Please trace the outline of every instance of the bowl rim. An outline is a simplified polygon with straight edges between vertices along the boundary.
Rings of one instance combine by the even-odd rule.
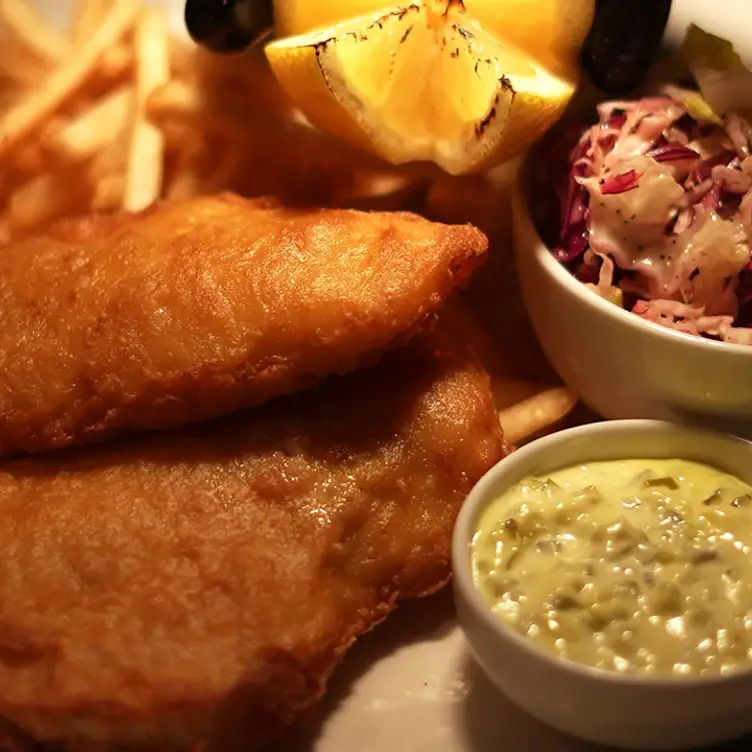
[[[659,435],[693,434],[707,442],[712,441],[743,446],[752,456],[752,442],[731,434],[695,426],[685,426],[667,421],[647,419],[622,419],[587,424],[566,429],[535,440],[512,452],[489,469],[470,491],[459,513],[453,533],[451,554],[454,589],[459,590],[465,604],[470,610],[474,619],[485,625],[497,638],[510,644],[533,660],[545,663],[551,668],[588,681],[596,681],[623,687],[648,687],[652,689],[690,688],[729,685],[748,681],[752,676],[752,663],[725,674],[690,676],[622,674],[578,663],[547,651],[518,633],[494,615],[474,584],[471,563],[470,545],[475,529],[475,522],[484,507],[498,495],[498,481],[516,464],[571,440],[587,439],[587,443],[582,442],[583,449],[596,443],[599,436],[608,433],[625,435],[634,432]]]
[[[692,347],[716,354],[729,356],[752,357],[752,346],[712,340],[673,330],[642,318],[605,300],[578,280],[555,258],[551,249],[541,237],[531,212],[531,189],[528,165],[536,158],[536,151],[532,150],[525,159],[514,183],[512,194],[514,224],[523,223],[525,231],[530,233],[534,240],[533,255],[548,275],[570,294],[579,298],[593,309],[596,315],[609,318],[616,324],[628,325],[644,334],[667,344]],[[516,253],[521,253],[520,242],[516,236],[514,244]],[[521,231],[516,228],[515,236]]]

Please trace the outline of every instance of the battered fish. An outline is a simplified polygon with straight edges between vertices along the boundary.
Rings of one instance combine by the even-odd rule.
[[[384,618],[399,600],[431,593],[449,578],[451,533],[456,515],[468,490],[505,451],[487,375],[466,350],[422,334],[408,347],[390,353],[374,368],[330,380],[318,389],[277,400],[248,413],[139,440],[68,451],[0,464],[0,713],[40,740],[52,740],[78,751],[122,749],[248,752],[305,717],[316,705],[334,668],[355,638]]]
[[[139,215],[100,216],[58,225],[48,235],[3,247],[0,257],[0,455],[38,452],[94,440],[129,429],[161,429],[218,416],[314,385],[327,376],[370,364],[396,342],[404,341],[429,321],[458,285],[462,285],[485,257],[487,239],[471,226],[444,226],[407,213],[366,213],[342,210],[293,211],[268,200],[249,201],[230,194],[159,205]]]

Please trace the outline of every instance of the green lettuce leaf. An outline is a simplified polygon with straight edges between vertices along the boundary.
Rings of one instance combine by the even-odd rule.
[[[701,120],[714,121],[734,111],[745,113],[752,111],[752,72],[745,66],[729,41],[707,32],[692,23],[689,28],[679,53],[693,75],[700,91],[700,95],[696,101],[686,103],[691,114]]]

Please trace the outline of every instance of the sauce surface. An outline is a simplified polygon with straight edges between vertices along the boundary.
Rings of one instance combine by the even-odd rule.
[[[583,464],[519,483],[489,505],[481,516],[472,544],[472,562],[475,584],[497,617],[538,645],[563,657],[585,665],[623,673],[662,675],[695,675],[725,672],[752,662],[752,487],[735,477],[708,466],[683,460],[635,460]]]

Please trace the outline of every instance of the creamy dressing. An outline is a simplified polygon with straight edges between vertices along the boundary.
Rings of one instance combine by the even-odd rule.
[[[709,466],[682,460],[636,460],[589,463],[555,472],[545,477],[525,480],[491,503],[481,517],[471,546],[475,586],[501,620],[545,649],[584,665],[625,673],[672,675],[693,675],[725,672],[752,661],[752,486]]]

